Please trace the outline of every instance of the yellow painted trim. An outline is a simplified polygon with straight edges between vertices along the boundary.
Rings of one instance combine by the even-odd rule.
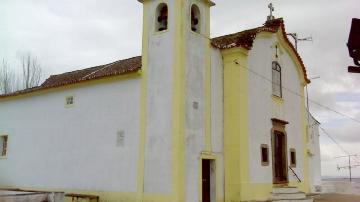
[[[304,88],[301,88],[301,114],[302,125],[301,126],[302,138],[303,152],[302,150],[304,162],[303,169],[303,175],[304,177],[303,182],[301,187],[300,187],[303,192],[309,193],[310,191],[310,187],[309,180],[310,182],[309,163],[309,157],[307,154],[308,144],[308,137],[309,137],[308,133],[309,131],[307,125],[307,111],[305,107],[305,101],[304,92]],[[299,153],[300,154],[301,154],[300,150]]]
[[[50,93],[62,91],[71,89],[88,87],[90,86],[109,83],[125,80],[137,78],[141,76],[141,71],[136,71],[138,72],[134,72],[126,74],[108,77],[103,78],[99,79],[86,81],[57,87],[38,90],[33,92],[12,96],[0,98],[0,102],[12,101],[13,100],[19,99],[23,99],[31,97],[44,95]]]
[[[149,43],[148,45],[149,39],[149,21],[148,23],[150,3],[149,1],[144,1],[143,6],[143,28],[142,51],[142,76],[141,85],[140,116],[140,130],[138,162],[137,179],[137,195],[138,201],[142,201],[144,197],[144,186],[145,164],[145,149],[146,129],[147,119],[146,121],[147,111],[147,104],[148,86],[147,88],[148,82],[148,63]]]
[[[200,159],[205,159],[216,160],[217,159],[217,155],[215,153],[209,152],[201,152]]]
[[[173,90],[174,94],[173,99],[173,107],[172,114],[173,112],[172,127],[172,166],[173,173],[172,182],[172,186],[174,198],[174,201],[181,202],[185,201],[185,115],[186,107],[185,103],[186,99],[185,76],[185,66],[186,62],[185,53],[185,32],[184,27],[185,14],[184,10],[186,1],[175,1],[174,13],[175,17],[174,28],[174,56],[175,54],[173,77]]]
[[[202,160],[205,159],[214,160],[215,166],[215,181],[216,191],[215,195],[216,199],[216,202],[223,202],[224,200],[223,196],[224,197],[221,193],[222,190],[224,190],[224,184],[222,184],[222,179],[221,177],[223,173],[222,166],[221,167],[222,162],[220,161],[220,157],[216,153],[208,152],[202,152],[199,159],[198,184],[199,196],[198,194],[199,201],[202,201]]]
[[[247,55],[248,51],[240,47],[222,51],[222,53],[224,64],[224,155],[225,177],[225,201],[227,202],[244,200],[248,194],[244,183],[249,183],[249,151],[248,128],[248,119],[249,115],[248,108],[248,70],[243,67],[247,67],[248,59]]]
[[[80,194],[95,195],[100,197],[100,202],[171,202],[172,200],[172,195],[166,194],[144,194],[143,198],[138,198],[138,194],[135,192],[118,192],[96,191],[89,190],[69,189],[60,189],[38,188],[12,187],[4,186],[0,186],[0,188],[5,189],[9,189],[13,188],[25,190],[41,191],[56,192],[65,192],[65,194],[72,193]],[[65,202],[71,202],[71,197],[65,197]]]
[[[271,95],[271,97],[273,101],[274,102],[279,105],[285,104],[284,103],[284,99],[280,97],[273,95]]]
[[[204,82],[205,90],[205,150],[211,152],[212,150],[212,143],[211,139],[212,134],[211,127],[211,79],[211,41],[207,39],[206,38],[205,49],[205,78]],[[210,22],[210,13],[209,9],[206,9],[205,17],[206,16],[205,22]],[[208,25],[206,25],[206,34],[210,34],[209,32]]]

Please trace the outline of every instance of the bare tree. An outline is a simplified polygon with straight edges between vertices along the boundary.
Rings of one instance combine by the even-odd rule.
[[[23,88],[28,89],[26,88],[31,88],[39,85],[42,77],[42,69],[36,57],[34,57],[29,53],[25,54],[22,54],[21,56],[22,74],[22,78]]]
[[[0,94],[7,94],[12,92],[16,89],[15,84],[15,76],[14,72],[10,69],[8,64],[6,60],[4,58],[0,66]]]

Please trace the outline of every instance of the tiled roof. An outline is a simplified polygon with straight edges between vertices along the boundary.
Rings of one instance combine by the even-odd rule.
[[[129,73],[136,72],[140,70],[142,65],[141,56],[131,58],[117,61],[109,64],[97,66],[85,69],[69,72],[57,75],[52,75],[42,84],[40,86],[23,90],[17,91],[13,93],[2,95],[0,95],[0,98],[19,95],[33,92],[46,89],[59,87],[72,84],[86,81],[99,79],[112,76],[121,75]]]
[[[305,81],[310,84],[310,80],[307,77],[306,69],[302,59],[292,44],[287,37],[283,20],[282,18],[267,21],[263,26],[256,28],[228,35],[222,36],[212,39],[212,45],[217,48],[222,49],[228,49],[236,47],[242,47],[248,50],[252,49],[252,46],[257,34],[261,32],[266,32],[275,33],[281,28],[283,36],[286,42],[290,47],[295,54],[300,64],[303,71]]]
[[[252,48],[253,42],[256,37],[257,34],[261,32],[270,32],[274,33],[278,30],[271,28],[263,27],[259,27],[257,28],[251,29],[236,33],[218,37],[217,38],[213,38],[211,44],[215,47],[221,49],[228,49],[236,47],[241,47],[245,48],[249,50]]]
[[[92,80],[110,76],[120,75],[132,72],[135,72],[141,69],[141,56],[130,58],[129,59],[121,60],[106,65],[102,65],[81,70],[55,75],[50,76],[40,87],[49,88],[55,87],[76,83],[83,81]]]
[[[81,82],[92,80],[134,72],[141,70],[142,62],[141,56],[131,58],[117,61],[112,63],[66,73],[51,76],[40,86],[15,92],[10,94],[0,95],[0,98],[15,96],[45,89],[54,88]],[[236,47],[242,47],[249,50],[251,49],[257,34],[261,32],[265,32],[276,33],[282,27],[282,33],[286,41],[294,52],[303,69],[304,77],[306,82],[310,83],[310,81],[307,77],[305,66],[301,58],[290,41],[288,39],[286,35],[283,19],[279,18],[265,23],[264,26],[228,35],[218,37],[211,40],[213,46],[220,49],[228,49]]]

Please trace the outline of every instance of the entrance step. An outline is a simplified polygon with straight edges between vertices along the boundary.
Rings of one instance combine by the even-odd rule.
[[[274,188],[271,194],[272,194],[271,199],[270,201],[275,202],[313,202],[313,199],[306,196],[304,192],[300,192],[298,188],[296,187],[277,187],[279,188]]]
[[[313,202],[313,199],[311,198],[307,198],[309,197],[302,199],[291,199],[277,200],[273,200],[270,202]]]

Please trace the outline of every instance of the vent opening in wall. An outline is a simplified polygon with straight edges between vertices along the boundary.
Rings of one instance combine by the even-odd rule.
[[[262,166],[268,166],[269,164],[269,152],[268,145],[264,144],[262,144],[261,147],[261,162]]]
[[[4,136],[0,136],[0,157],[4,157],[7,156],[7,150],[8,140],[8,136],[6,135],[2,135]]]
[[[121,130],[122,131],[118,131],[117,133],[116,146],[119,147],[124,147],[125,143],[125,131]]]
[[[156,13],[156,27],[155,25],[156,31],[163,31],[168,29],[168,8],[166,4],[165,3],[161,3],[157,8]]]
[[[67,96],[65,99],[65,105],[68,106],[73,106],[74,104],[74,96]]]
[[[191,10],[191,30],[195,32],[200,33],[200,11],[198,6],[196,5],[192,5]]]
[[[290,149],[290,166],[292,167],[296,167],[296,150],[294,149]]]

